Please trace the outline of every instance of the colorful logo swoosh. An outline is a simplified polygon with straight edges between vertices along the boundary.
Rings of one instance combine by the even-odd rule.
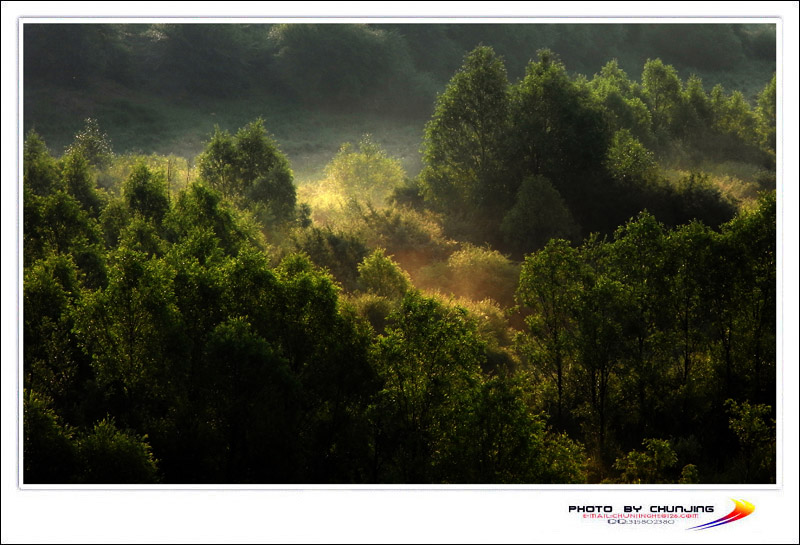
[[[744,500],[740,500],[732,499],[736,506],[730,513],[714,521],[690,528],[700,530],[707,529],[729,523],[743,518],[753,513],[755,509],[754,505]]]

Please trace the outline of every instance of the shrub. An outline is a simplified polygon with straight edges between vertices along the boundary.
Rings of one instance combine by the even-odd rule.
[[[391,299],[401,299],[412,287],[410,276],[390,257],[385,255],[385,249],[377,249],[371,254],[358,266],[359,282],[365,291]]]
[[[370,135],[365,135],[359,143],[357,151],[351,143],[345,143],[331,162],[326,166],[326,176],[345,193],[355,196],[368,197],[373,203],[381,203],[391,191],[402,184],[405,178],[405,173],[399,160],[389,157],[381,146],[373,142]]]
[[[81,442],[81,454],[85,464],[84,482],[102,484],[140,484],[157,482],[157,467],[147,440],[147,436],[138,437],[117,429],[113,419],[106,418],[96,424],[91,432]]]

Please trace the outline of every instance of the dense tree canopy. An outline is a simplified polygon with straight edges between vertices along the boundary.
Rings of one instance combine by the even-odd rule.
[[[402,108],[425,98],[434,110],[424,130],[420,175],[408,175],[401,161],[370,137],[331,150],[322,181],[295,181],[291,164],[260,118],[233,132],[216,127],[196,160],[118,152],[92,117],[58,157],[35,131],[28,132],[23,147],[23,469],[24,483],[764,483],[775,482],[776,301],[775,76],[757,96],[715,86],[709,93],[698,75],[687,77],[668,60],[686,55],[680,44],[662,44],[669,58],[592,60],[600,68],[591,79],[574,74],[553,50],[541,48],[533,61],[515,51],[537,42],[524,26],[510,25],[501,47],[479,46],[461,57],[467,37],[457,26],[294,25],[207,27],[224,50],[180,51],[202,40],[201,26],[147,25],[141,28],[80,26],[77,39],[61,52],[50,49],[61,34],[30,27],[31,74],[50,69],[58,82],[120,71],[135,88],[136,40],[154,43],[151,60],[157,74],[192,72],[175,90],[192,89],[219,98],[239,91],[232,81],[273,82],[278,94],[294,93],[307,104],[326,86],[325,108],[382,104]],[[730,63],[763,49],[757,30],[697,26],[692,35]],[[575,28],[572,44],[547,25],[540,41],[561,45],[568,60],[580,44],[617,43],[631,28]],[[409,76],[420,93],[399,101],[391,89]],[[451,44],[433,59],[413,37]],[[431,82],[454,71],[463,62],[436,100],[429,94]],[[85,65],[57,62],[78,51],[91,57]],[[206,56],[210,66],[198,72],[180,65]],[[669,41],[656,29],[637,43]],[[99,42],[113,45],[103,56],[91,54]],[[477,25],[474,31],[495,39],[491,28]],[[383,77],[380,90],[369,87],[375,73]],[[627,76],[643,66],[639,82]]]

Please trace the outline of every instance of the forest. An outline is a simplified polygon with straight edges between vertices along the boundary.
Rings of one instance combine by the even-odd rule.
[[[26,24],[23,29],[24,129],[22,181],[23,477],[26,484],[383,484],[776,483],[776,49],[774,25],[520,24]]]

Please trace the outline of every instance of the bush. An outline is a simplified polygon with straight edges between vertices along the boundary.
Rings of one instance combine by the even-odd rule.
[[[347,220],[342,229],[351,232],[371,248],[384,248],[408,271],[413,275],[422,267],[433,261],[446,259],[457,243],[445,237],[437,215],[430,212],[420,212],[406,208],[376,208],[368,204],[364,205],[352,199],[346,212]]]
[[[579,228],[560,194],[546,178],[540,176],[525,178],[520,187],[515,205],[509,210],[503,219],[501,229],[507,247],[520,254],[529,253],[542,247],[553,238],[575,239],[579,233]]]
[[[86,118],[84,128],[75,135],[74,142],[66,149],[66,155],[80,154],[94,167],[101,169],[108,167],[113,160],[114,156],[110,140],[107,134],[101,131],[97,120],[90,118]]]
[[[669,441],[660,439],[644,439],[642,443],[645,448],[645,452],[635,450],[616,460],[613,467],[621,472],[620,482],[636,484],[653,484],[674,482],[668,471],[677,464],[677,457]]]
[[[107,418],[96,424],[91,432],[81,442],[81,453],[85,466],[84,482],[95,484],[144,484],[157,482],[157,467],[147,440],[147,436],[138,437],[118,430],[113,420]]]
[[[371,254],[358,266],[359,282],[365,291],[394,300],[402,298],[412,287],[410,278],[391,257],[385,255],[385,250],[377,249]]]
[[[371,140],[371,135],[365,135],[359,143],[357,150],[349,143],[344,144],[334,158],[326,167],[326,176],[345,193],[354,196],[366,197],[374,203],[381,203],[390,192],[401,185],[406,177],[399,160],[387,156],[385,150]]]
[[[306,254],[315,265],[327,269],[342,286],[346,291],[354,291],[358,286],[358,266],[368,255],[368,249],[359,238],[349,233],[335,232],[329,228],[310,227],[305,229],[296,229],[291,236],[291,243],[295,250]]]
[[[78,453],[72,429],[62,423],[60,418],[50,406],[52,400],[33,391],[26,391],[23,395],[24,412],[23,417],[24,432],[23,447],[23,479],[26,484],[50,484],[75,482],[78,470]]]
[[[389,316],[397,307],[397,301],[392,301],[388,298],[377,294],[368,292],[355,295],[347,300],[357,315],[365,319],[377,334],[384,334],[389,321],[388,320]]]
[[[478,301],[488,297],[507,307],[514,305],[514,296],[519,276],[519,266],[497,251],[470,245],[466,245],[462,249],[453,253],[446,262],[450,276],[450,289],[455,295]]]

